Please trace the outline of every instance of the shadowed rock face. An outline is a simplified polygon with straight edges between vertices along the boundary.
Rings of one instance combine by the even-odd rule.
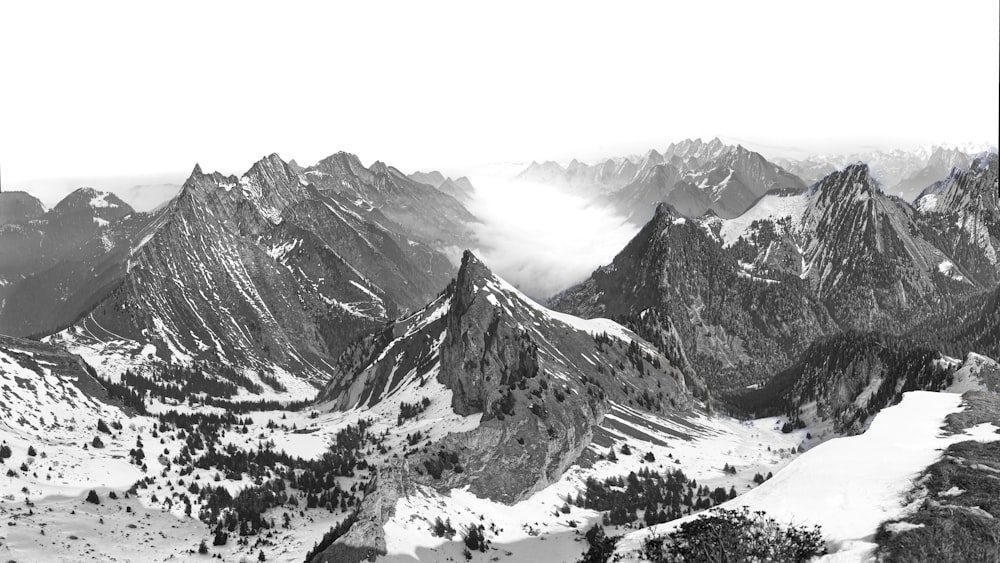
[[[595,428],[613,403],[655,412],[682,410],[692,407],[692,390],[702,391],[702,382],[685,374],[650,345],[622,327],[607,321],[586,322],[552,313],[528,299],[495,275],[473,255],[466,251],[458,277],[439,298],[422,310],[388,328],[384,334],[356,343],[341,357],[335,377],[319,398],[338,408],[369,405],[407,385],[417,385],[427,377],[435,377],[452,391],[452,406],[459,415],[481,415],[480,426],[470,431],[450,434],[431,446],[428,453],[412,455],[405,470],[414,481],[444,490],[468,485],[474,494],[504,502],[514,502],[556,480],[590,442]]]
[[[339,538],[327,548],[314,556],[306,563],[359,563],[363,561],[375,561],[379,555],[386,555],[387,549],[383,524],[394,515],[396,500],[409,493],[409,482],[405,472],[395,466],[382,468],[377,475],[369,484],[364,498],[358,511],[356,521],[343,536]]]
[[[556,309],[584,317],[621,318],[645,336],[661,331],[677,334],[687,358],[707,381],[713,392],[760,381],[786,365],[816,337],[836,328],[824,306],[811,296],[808,282],[796,276],[757,279],[743,270],[735,254],[725,249],[699,224],[682,216],[665,204],[660,204],[655,216],[608,265],[597,269],[589,279],[555,297],[551,304]],[[678,354],[649,336],[667,354],[677,358]]]
[[[10,223],[19,223],[31,220],[40,216],[46,211],[41,201],[25,192],[9,191],[7,192],[0,192],[0,225],[4,225]]]
[[[70,324],[102,298],[122,279],[127,252],[136,234],[152,219],[151,215],[136,213],[113,194],[88,188],[81,188],[68,195],[51,210],[45,212],[39,201],[25,193],[0,193],[0,216],[6,216],[9,222],[0,219],[0,280],[0,333],[19,336],[53,332]]]

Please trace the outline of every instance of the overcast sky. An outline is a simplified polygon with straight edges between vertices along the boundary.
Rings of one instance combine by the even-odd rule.
[[[0,157],[4,186],[31,185],[30,179],[178,174],[181,181],[196,161],[205,168],[237,173],[271,151],[306,164],[341,149],[356,153],[367,163],[380,159],[407,171],[436,168],[457,173],[485,163],[602,156],[641,151],[687,137],[715,135],[813,151],[840,151],[863,145],[902,146],[936,143],[997,143],[1000,3],[995,0],[935,2],[837,2],[464,2],[336,3],[168,2],[157,8],[146,2],[5,2],[0,5]]]

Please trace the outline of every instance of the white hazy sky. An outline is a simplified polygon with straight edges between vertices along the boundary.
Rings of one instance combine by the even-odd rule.
[[[862,145],[901,146],[936,143],[995,142],[998,136],[1000,5],[996,0],[932,2],[837,1],[821,2],[363,2],[166,2],[3,2],[0,6],[0,157],[5,186],[31,185],[30,179],[122,177],[176,173],[180,182],[196,161],[206,168],[238,173],[271,151],[307,164],[340,149],[356,153],[366,162],[381,159],[406,171],[435,168],[457,173],[490,162],[585,158],[641,151],[687,137],[718,135],[816,151],[848,150]]]

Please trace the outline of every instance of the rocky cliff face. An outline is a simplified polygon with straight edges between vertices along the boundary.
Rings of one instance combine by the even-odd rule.
[[[788,363],[816,337],[837,329],[825,307],[810,294],[808,284],[797,276],[776,274],[766,277],[749,273],[737,254],[724,248],[699,224],[682,216],[665,204],[660,204],[654,217],[610,264],[596,270],[588,280],[554,298],[551,305],[559,310],[585,317],[601,316],[626,320],[630,326],[641,326],[640,319],[653,313],[663,329],[676,331],[686,356],[714,391],[724,392],[760,381]]]
[[[705,218],[700,222],[762,276],[777,271],[796,275],[808,281],[814,295],[823,301],[842,328],[900,331],[913,323],[927,310],[945,308],[969,295],[995,286],[999,272],[992,256],[996,247],[990,229],[996,230],[996,211],[989,194],[996,194],[995,155],[992,174],[986,157],[969,171],[955,171],[951,179],[927,190],[916,208],[895,197],[885,194],[865,164],[857,163],[831,174],[803,194],[769,193],[742,216],[734,219]]]
[[[659,413],[692,407],[693,394],[705,392],[699,379],[683,372],[647,342],[613,322],[603,320],[585,321],[546,310],[491,273],[473,254],[466,252],[458,276],[445,292],[423,310],[392,325],[381,334],[356,343],[341,356],[336,375],[318,399],[335,409],[372,405],[433,377],[451,391],[454,412],[482,418],[473,430],[452,433],[408,459],[408,474],[417,482],[445,490],[468,485],[475,494],[511,503],[556,480],[592,440],[593,431],[614,403]]]
[[[951,265],[942,266],[942,273],[951,277],[966,275],[979,286],[990,287],[1000,283],[1000,199],[998,181],[998,157],[996,153],[978,156],[967,169],[954,169],[946,179],[929,187],[917,198],[915,205],[919,213],[918,220],[936,243],[950,258]]]
[[[369,168],[365,168],[354,154],[337,153],[302,171],[301,177],[324,194],[336,194],[353,202],[365,217],[391,231],[406,233],[413,239],[438,249],[467,247],[474,237],[468,225],[476,220],[455,197],[428,185],[411,179],[397,169],[377,161]]]
[[[885,195],[870,174],[867,164],[856,164],[830,175],[812,188],[799,230],[804,262],[803,276],[810,281],[817,295],[827,303],[836,319],[845,327],[895,329],[905,321],[905,314],[922,306],[926,306],[952,291],[963,291],[954,281],[934,276],[948,257],[922,234],[914,210],[901,200]]]
[[[404,207],[414,222],[421,212],[434,210],[406,203],[417,201],[422,192],[408,193],[409,184],[395,183],[396,173],[385,166],[367,169],[348,155],[336,155],[307,170],[289,164],[270,154],[239,177],[204,173],[197,165],[176,199],[141,233],[128,258],[127,271],[120,283],[75,329],[63,335],[66,339],[89,338],[154,345],[158,357],[176,361],[209,360],[266,374],[276,370],[316,382],[326,379],[330,364],[350,341],[380,326],[403,311],[426,303],[455,271],[446,257],[382,213]],[[325,175],[322,189],[309,182],[309,178]],[[442,198],[448,196],[422,185]]]

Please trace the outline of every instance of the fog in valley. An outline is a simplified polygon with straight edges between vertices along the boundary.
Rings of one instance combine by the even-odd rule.
[[[629,223],[610,209],[604,208],[566,190],[543,184],[496,176],[473,176],[471,180],[476,189],[474,199],[467,208],[483,222],[475,225],[480,244],[479,253],[495,272],[536,300],[542,300],[584,279],[598,266],[608,263],[638,231],[638,226]]]

